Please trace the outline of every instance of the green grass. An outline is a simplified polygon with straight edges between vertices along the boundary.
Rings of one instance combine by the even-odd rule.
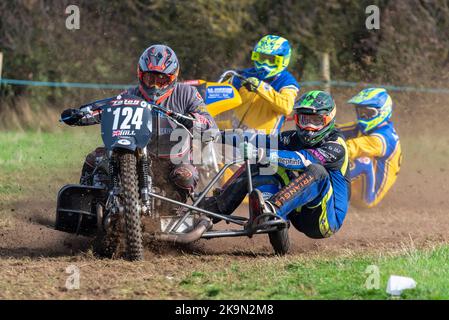
[[[308,258],[289,257],[274,259],[257,259],[250,263],[241,264],[236,262],[231,267],[224,270],[208,271],[195,271],[181,281],[181,287],[192,294],[197,298],[208,299],[387,299],[391,298],[386,292],[387,281],[390,275],[398,275],[412,277],[417,283],[416,289],[404,290],[401,299],[449,299],[449,266],[447,262],[449,258],[449,247],[442,246],[433,249],[421,250],[414,249],[400,255],[376,256],[335,257],[329,258],[322,257]],[[369,265],[376,265],[379,269],[380,280],[378,289],[367,289],[365,284],[370,276],[366,271]]]
[[[52,186],[51,190],[53,191],[53,186],[66,180],[67,183],[76,181],[67,180],[80,171],[85,155],[101,143],[98,127],[94,128],[71,128],[54,133],[34,132],[0,132],[0,201],[18,200],[29,194],[35,197],[37,192],[45,196],[50,192],[48,186]]]
[[[38,169],[44,170],[64,168],[76,164],[78,165],[85,153],[100,144],[98,126],[97,130],[81,128],[73,128],[56,133],[32,132],[2,132],[0,135],[0,164],[2,172],[11,173],[16,173],[25,170],[25,171]]]

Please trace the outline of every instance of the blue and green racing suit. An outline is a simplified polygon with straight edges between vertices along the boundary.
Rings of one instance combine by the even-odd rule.
[[[308,148],[303,148],[300,143],[296,131],[286,131],[277,136],[264,136],[266,139],[265,143],[270,159],[276,159],[277,165],[276,171],[271,175],[261,174],[261,165],[253,165],[253,185],[263,193],[264,198],[274,204],[280,217],[290,221],[295,228],[312,238],[324,238],[330,236],[341,228],[348,209],[350,196],[349,161],[347,149],[344,139],[338,131],[334,130],[316,146]],[[232,214],[244,199],[247,193],[247,185],[245,168],[243,165],[224,186],[221,193],[217,196],[214,209],[223,214]],[[270,140],[276,137],[277,149],[270,149]]]

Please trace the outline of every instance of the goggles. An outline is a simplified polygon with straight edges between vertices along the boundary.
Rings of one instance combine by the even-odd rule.
[[[281,67],[283,63],[283,56],[273,55],[266,54],[254,51],[252,51],[251,60],[254,61],[261,63],[264,63],[270,66],[274,66]]]
[[[170,75],[162,73],[156,72],[143,72],[141,78],[142,76],[142,82],[148,87],[152,87],[163,88],[169,85],[176,79],[176,75]]]
[[[367,120],[371,119],[375,117],[379,114],[379,109],[371,107],[365,107],[357,106],[356,109],[357,116],[358,118],[363,120]]]
[[[298,127],[304,130],[311,131],[318,131],[322,129],[328,125],[333,119],[335,115],[335,108],[330,114],[311,114],[295,113],[294,118],[295,122]]]

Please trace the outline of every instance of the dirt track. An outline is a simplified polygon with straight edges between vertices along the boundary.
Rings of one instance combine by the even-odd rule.
[[[449,200],[445,195],[449,193],[449,185],[446,184],[445,169],[421,166],[414,172],[405,164],[394,190],[386,198],[379,207],[369,210],[350,209],[343,227],[337,234],[329,239],[319,240],[309,239],[292,228],[290,232],[292,240],[292,254],[313,252],[325,250],[333,251],[366,249],[393,248],[412,242],[417,245],[430,241],[446,241],[449,237],[449,217],[447,209]],[[54,200],[33,200],[16,203],[10,208],[15,214],[14,228],[3,231],[0,237],[0,257],[28,257],[72,255],[89,248],[89,239],[69,235],[53,230],[55,204]],[[239,255],[268,254],[272,251],[266,236],[262,235],[252,239],[238,238],[203,240],[194,246],[194,251],[207,255],[226,254]],[[241,207],[239,211],[245,213],[245,208]]]

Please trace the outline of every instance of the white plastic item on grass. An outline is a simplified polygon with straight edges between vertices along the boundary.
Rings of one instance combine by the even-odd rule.
[[[416,286],[416,282],[414,279],[407,277],[392,275],[391,275],[388,281],[387,286],[386,292],[391,295],[397,296],[401,295],[402,291],[406,289],[414,289]]]

